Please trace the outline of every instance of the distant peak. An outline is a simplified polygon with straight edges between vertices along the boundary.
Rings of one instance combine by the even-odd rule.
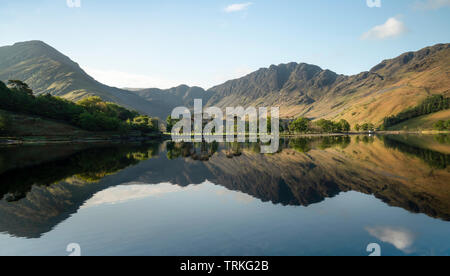
[[[18,42],[13,45],[14,46],[29,45],[33,45],[44,46],[49,47],[49,45],[42,41],[38,40],[32,40],[30,41]]]
[[[191,88],[189,86],[185,84],[182,84],[174,88],[181,89],[186,89]]]
[[[42,41],[38,40],[31,40],[33,41],[18,42],[11,46],[10,47],[20,48],[33,49],[38,49],[50,52],[57,52],[59,53],[56,49]]]

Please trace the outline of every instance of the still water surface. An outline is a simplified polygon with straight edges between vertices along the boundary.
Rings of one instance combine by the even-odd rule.
[[[351,137],[306,138],[283,140],[279,153],[268,155],[259,154],[259,144],[177,144],[169,142],[121,145],[73,145],[0,147],[0,255],[68,255],[66,248],[69,243],[79,243],[82,255],[349,255],[369,255],[365,248],[371,243],[381,244],[382,255],[450,255],[450,144],[447,136],[355,136]]]

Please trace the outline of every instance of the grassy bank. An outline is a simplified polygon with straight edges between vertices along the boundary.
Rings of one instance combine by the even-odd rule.
[[[116,132],[93,132],[84,130],[60,121],[48,119],[44,119],[40,117],[4,111],[0,112],[7,117],[8,124],[7,131],[0,132],[0,144],[40,144],[80,142],[96,142],[115,141],[128,140],[135,141],[157,139],[162,137],[160,133],[148,134],[144,134],[139,131],[132,131],[124,133]]]

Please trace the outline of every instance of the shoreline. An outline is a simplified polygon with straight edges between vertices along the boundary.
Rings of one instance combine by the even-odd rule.
[[[160,140],[165,139],[165,135],[151,135],[153,136],[137,137],[120,137],[116,136],[106,137],[99,136],[85,137],[69,137],[53,136],[39,137],[35,136],[21,137],[0,137],[0,146],[9,145],[38,145],[61,144],[67,144],[106,143],[130,143],[152,141],[156,141]]]
[[[160,134],[158,135],[139,136],[121,137],[120,135],[104,136],[78,137],[56,136],[34,136],[12,137],[0,137],[0,145],[24,145],[67,144],[99,143],[128,143],[152,141],[165,140],[169,140],[173,138],[167,134]],[[360,132],[338,133],[316,133],[294,134],[280,134],[280,138],[312,137],[327,137],[369,135],[429,135],[450,134],[450,132],[428,131],[380,131],[376,132]]]
[[[345,136],[368,135],[431,135],[446,134],[450,134],[450,132],[448,131],[375,131],[373,132],[359,132],[337,133],[313,133],[307,134],[309,133],[303,134],[282,134],[279,136],[284,137],[304,137],[337,136]]]

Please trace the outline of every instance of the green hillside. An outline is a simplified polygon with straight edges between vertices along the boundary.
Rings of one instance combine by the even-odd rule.
[[[149,115],[164,117],[166,110],[159,105],[144,100],[135,94],[128,91],[104,85],[98,82],[82,70],[80,66],[68,57],[62,54],[55,49],[41,41],[31,41],[26,42],[17,43],[11,46],[0,47],[0,80],[4,82],[13,79],[21,80],[26,83],[39,95],[48,93],[55,96],[59,96],[69,100],[76,101],[83,99],[90,96],[98,96],[107,101],[116,103],[120,105],[140,112]]]
[[[7,137],[78,137],[87,137],[92,135],[92,133],[70,125],[66,123],[55,121],[56,120],[45,119],[41,117],[22,114],[0,110],[0,117],[7,117],[9,125],[7,129],[0,129],[0,136]]]
[[[159,123],[154,119],[129,110],[116,104],[103,101],[98,97],[89,97],[75,103],[49,94],[41,95],[36,96],[26,83],[18,80],[10,80],[7,86],[0,80],[0,110],[9,111],[0,113],[0,132],[4,135],[19,136],[26,135],[34,136],[44,132],[47,135],[64,135],[78,131],[76,128],[94,132],[113,132],[119,134],[126,135],[132,132],[151,133],[159,133]],[[58,121],[62,124],[50,124],[48,120]],[[42,119],[45,119],[44,126]],[[41,130],[35,128],[42,128]],[[65,126],[69,125],[73,127]]]
[[[388,130],[402,130],[415,131],[434,130],[434,125],[439,121],[446,121],[450,120],[450,110],[444,110],[439,112],[423,116],[418,117],[404,122],[388,128]]]

